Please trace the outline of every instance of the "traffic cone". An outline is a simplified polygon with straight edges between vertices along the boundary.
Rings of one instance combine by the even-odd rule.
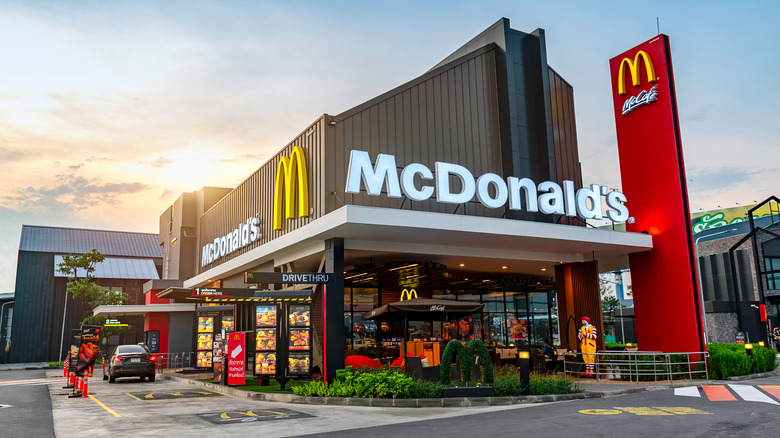
[[[83,380],[81,388],[82,390],[82,397],[80,398],[89,398],[88,391],[88,379],[87,377],[83,377]]]
[[[75,372],[69,372],[69,377],[68,386],[73,387],[75,383]]]
[[[69,369],[69,360],[65,360],[63,368],[64,372],[63,377],[68,377]]]
[[[75,386],[75,390],[79,390],[81,389],[82,381],[82,376],[76,376]]]

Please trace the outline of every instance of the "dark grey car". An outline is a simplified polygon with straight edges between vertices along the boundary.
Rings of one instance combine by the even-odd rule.
[[[109,359],[108,365],[105,369],[103,380],[109,380],[109,383],[114,383],[116,378],[125,377],[133,377],[148,378],[150,382],[155,380],[155,368],[156,362],[145,345],[118,345]]]

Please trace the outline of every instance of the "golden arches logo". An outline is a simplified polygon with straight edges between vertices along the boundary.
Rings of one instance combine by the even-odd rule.
[[[414,299],[418,298],[417,293],[415,289],[403,289],[401,293],[400,300],[401,301],[407,300]]]
[[[273,230],[280,230],[282,227],[282,205],[284,202],[284,215],[286,219],[290,219],[294,218],[294,206],[295,208],[294,195],[297,184],[298,191],[298,215],[301,217],[308,217],[309,213],[307,168],[304,150],[299,146],[295,146],[292,151],[289,157],[284,156],[280,156],[275,180],[273,214]]]
[[[651,58],[645,51],[640,50],[636,54],[633,61],[627,57],[622,59],[619,67],[618,76],[618,94],[622,95],[626,94],[625,79],[625,71],[624,69],[627,65],[630,72],[633,86],[638,86],[640,83],[640,74],[639,65],[640,57],[644,64],[648,82],[654,82],[657,80]]]

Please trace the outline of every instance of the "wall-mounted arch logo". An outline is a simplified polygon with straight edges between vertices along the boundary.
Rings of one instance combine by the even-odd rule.
[[[297,185],[298,217],[308,217],[309,213],[308,188],[307,165],[303,148],[299,146],[294,146],[289,157],[280,156],[275,180],[273,214],[273,230],[280,230],[282,226],[282,208],[284,203],[284,218],[291,219],[295,217],[295,190]]]
[[[628,57],[623,58],[620,63],[617,80],[618,84],[618,95],[624,95],[627,93],[626,88],[626,67],[630,74],[631,82],[634,87],[640,86],[641,80],[640,60],[643,64],[648,82],[656,82],[659,78],[656,76],[652,60],[648,54],[644,51],[640,50],[636,54],[633,61]],[[656,101],[658,97],[658,89],[656,85],[647,90],[642,90],[635,96],[629,97],[624,103],[621,115],[625,115],[642,106]]]
[[[403,289],[400,296],[400,300],[399,301],[414,299],[418,298],[417,293],[415,289]]]

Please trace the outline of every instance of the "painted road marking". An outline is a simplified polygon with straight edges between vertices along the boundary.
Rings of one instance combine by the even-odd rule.
[[[702,388],[705,392],[710,401],[735,401],[737,400],[726,387],[722,386],[702,386]]]
[[[313,417],[313,415],[286,409],[278,409],[276,410],[258,410],[236,411],[229,411],[216,413],[198,414],[199,417],[214,424],[223,424],[246,423],[261,421],[279,420],[293,418],[302,418]]]
[[[675,395],[693,397],[701,397],[698,387],[694,386],[686,387],[675,388],[674,393]]]
[[[729,384],[729,387],[737,393],[743,400],[748,401],[767,403],[771,404],[780,405],[777,401],[773,400],[765,394],[760,391],[754,387],[749,385]]]
[[[780,386],[774,385],[761,385],[758,387],[767,392],[773,396],[779,399],[780,399]]]
[[[589,409],[577,411],[582,414],[593,415],[618,415],[623,413],[627,413],[644,416],[657,416],[680,415],[712,415],[712,413],[688,407],[615,407],[612,409]]]
[[[93,396],[89,395],[88,397],[94,401],[100,406],[117,418],[121,418],[121,415],[116,412],[108,407]]]
[[[55,380],[51,379],[40,378],[36,379],[31,379],[8,381],[0,381],[0,386],[26,385],[38,385],[55,384],[63,382],[65,378]]]
[[[202,398],[223,397],[225,394],[204,390],[182,390],[184,391],[170,392],[152,392],[124,393],[127,395],[137,400],[141,401],[172,400],[196,398]]]

